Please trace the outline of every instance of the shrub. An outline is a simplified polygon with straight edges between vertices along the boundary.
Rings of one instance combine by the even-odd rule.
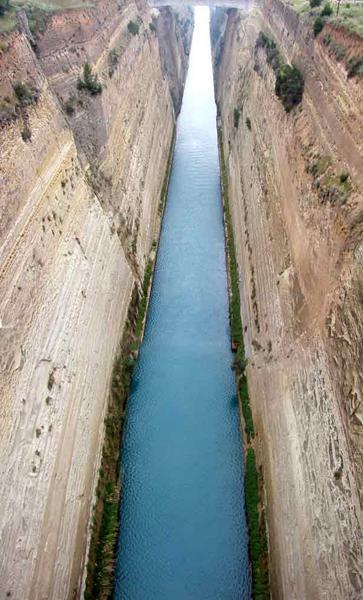
[[[6,11],[10,10],[9,9],[9,0],[0,0],[0,17],[4,15]]]
[[[128,25],[127,26],[128,31],[133,35],[137,35],[139,32],[140,24],[134,21],[129,21]]]
[[[317,7],[321,5],[322,0],[310,0],[310,4],[311,8]]]
[[[238,128],[240,117],[240,112],[238,108],[235,108],[234,111],[234,127],[237,128]]]
[[[119,51],[115,48],[114,48],[110,50],[108,57],[109,64],[110,68],[109,69],[109,73],[110,77],[111,77],[115,70],[119,61]]]
[[[83,69],[83,79],[79,77],[78,81],[77,86],[79,90],[87,90],[90,94],[95,95],[102,92],[102,85],[99,83],[97,74],[93,74],[91,65],[87,62],[86,62]]]
[[[304,80],[298,68],[294,65],[289,65],[285,64],[279,68],[276,79],[275,92],[283,104],[286,112],[290,112],[292,108],[301,102],[304,88]]]
[[[153,21],[149,23],[149,28],[151,32],[156,32],[156,26],[154,22]]]
[[[258,474],[256,465],[255,452],[253,448],[248,448],[247,452],[245,470],[245,487],[246,511],[249,534],[249,550],[252,567],[252,597],[261,599],[269,597],[268,590],[268,576],[263,564],[264,553],[266,545],[260,524],[259,511],[259,504],[260,500],[259,489]]]
[[[251,121],[249,117],[247,117],[246,120],[246,124],[248,129],[251,130]]]
[[[261,47],[265,49],[266,55],[266,59],[268,63],[274,69],[275,73],[280,66],[282,62],[281,56],[276,44],[274,40],[264,33],[265,32],[260,31],[259,35],[256,41],[256,47]]]
[[[27,106],[37,102],[38,98],[38,91],[33,85],[26,83],[21,82],[17,82],[13,87],[15,95],[18,101],[21,106]]]
[[[25,125],[22,131],[21,130],[21,134],[23,141],[27,142],[28,141],[31,139],[31,131],[28,125]]]
[[[66,114],[70,116],[73,115],[74,111],[75,98],[72,94],[72,96],[70,96],[66,102],[65,101],[64,107]]]
[[[254,427],[252,413],[251,408],[249,402],[249,395],[248,390],[247,379],[245,374],[243,374],[240,381],[239,388],[239,392],[241,400],[242,410],[243,415],[245,424],[245,429],[248,439],[251,437],[254,437]]]
[[[347,181],[349,177],[349,173],[345,172],[342,172],[340,175],[340,183],[342,184],[346,182],[347,182]]]
[[[346,65],[348,73],[348,77],[358,76],[363,75],[363,56],[358,56],[352,58],[348,60]]]
[[[15,103],[11,102],[10,98],[5,98],[2,100],[0,100],[0,123],[8,123],[16,119],[16,110]]]
[[[325,22],[320,16],[316,18],[314,22],[313,27],[314,36],[316,36],[323,30],[325,23]]]
[[[324,6],[321,12],[321,16],[324,17],[324,16],[328,17],[332,15],[333,11],[333,10],[330,4],[327,2]]]

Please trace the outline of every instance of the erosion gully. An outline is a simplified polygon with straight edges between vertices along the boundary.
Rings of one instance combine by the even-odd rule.
[[[144,338],[134,376],[127,412],[123,442],[121,519],[116,566],[115,600],[238,600],[250,598],[250,582],[243,487],[243,458],[237,392],[231,362],[227,278],[223,221],[209,29],[209,9],[198,6],[195,10],[195,27],[183,103],[177,126],[177,138]]]

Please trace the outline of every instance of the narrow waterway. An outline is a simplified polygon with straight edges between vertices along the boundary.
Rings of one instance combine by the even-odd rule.
[[[240,600],[250,597],[247,544],[243,491],[243,462],[235,382],[231,369],[226,266],[219,177],[219,169],[209,31],[209,10],[199,6],[195,11],[195,28],[182,110],[178,120],[175,152],[145,334],[128,405],[123,446],[121,528],[117,558],[115,599],[127,600]]]

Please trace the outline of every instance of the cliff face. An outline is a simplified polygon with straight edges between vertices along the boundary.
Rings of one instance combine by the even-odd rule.
[[[216,93],[229,180],[229,192],[240,275],[240,287],[251,400],[257,432],[257,449],[264,469],[273,595],[277,598],[361,598],[363,586],[362,553],[362,491],[363,487],[362,436],[362,260],[363,166],[362,79],[351,77],[319,38],[315,39],[292,10],[278,0],[267,0],[261,3],[246,2],[242,10],[217,11],[213,16],[212,31],[215,60]],[[285,62],[296,64],[303,74],[305,83],[302,103],[288,114],[275,94],[275,73],[266,60],[266,51],[256,43],[260,30],[273,38]],[[350,53],[357,53],[357,40],[345,40]],[[330,29],[331,36],[349,38],[341,31]]]
[[[173,102],[180,104],[192,27],[190,13],[177,17],[168,11],[152,11],[142,2],[119,3],[109,0],[89,9],[69,11],[51,17],[34,50],[24,34],[17,32],[1,37],[0,74],[0,143],[1,215],[0,236],[1,258],[0,283],[0,392],[1,396],[0,439],[1,489],[0,535],[3,548],[0,559],[0,596],[10,595],[15,598],[66,598],[78,591],[86,549],[87,529],[98,472],[109,384],[115,352],[123,330],[132,288],[141,281],[151,245],[158,234],[160,223],[158,207],[175,121]],[[77,90],[77,80],[88,60],[103,86],[100,95]],[[166,68],[160,57],[164,41],[160,29],[174,47],[173,62]],[[131,20],[139,25],[135,35],[127,28]]]

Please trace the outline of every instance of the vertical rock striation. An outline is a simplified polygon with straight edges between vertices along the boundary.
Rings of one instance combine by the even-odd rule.
[[[0,72],[0,178],[1,182],[0,267],[0,428],[1,500],[0,533],[3,548],[0,559],[0,596],[64,599],[78,593],[87,544],[87,530],[97,478],[112,365],[125,322],[132,290],[141,283],[149,253],[160,226],[158,207],[175,124],[175,106],[180,105],[192,27],[191,13],[184,13],[182,31],[178,19],[167,10],[160,13],[141,2],[108,0],[93,7],[54,14],[35,42],[27,40],[26,33],[15,32],[1,37]],[[102,93],[92,95],[77,89],[77,81],[87,60],[102,85]],[[165,40],[172,45],[175,64],[165,66],[160,58]],[[131,20],[138,24],[138,34],[132,34],[127,27]]]
[[[361,78],[348,78],[343,65],[337,62],[319,38],[315,40],[293,10],[279,0],[267,0],[261,3],[245,2],[243,9],[218,10],[213,14],[212,31],[214,50],[216,95],[229,183],[229,192],[240,277],[240,285],[248,377],[260,459],[264,467],[273,597],[292,599],[313,598],[360,598],[363,590],[362,521],[363,464],[362,459],[362,299],[363,127],[361,111],[363,91]],[[275,75],[264,48],[256,42],[261,31],[274,40],[284,62],[296,64],[304,76],[303,102],[287,114],[275,93]]]

